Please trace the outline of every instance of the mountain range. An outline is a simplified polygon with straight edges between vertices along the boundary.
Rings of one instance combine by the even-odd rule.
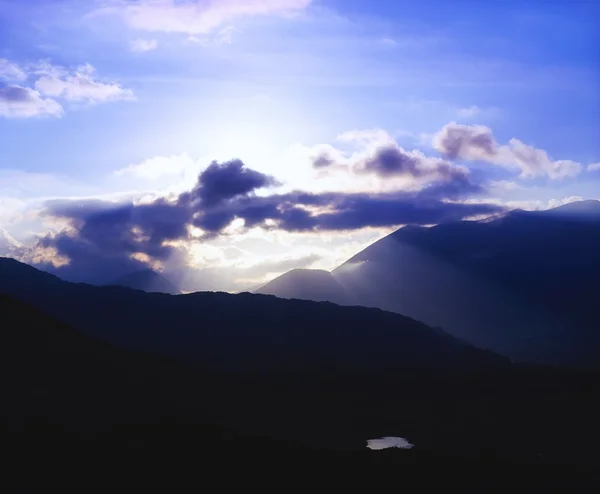
[[[124,474],[135,480],[131,489],[156,488],[151,473],[169,471],[167,488],[180,478],[183,465],[191,478],[207,472],[249,467],[258,473],[295,465],[301,478],[318,468],[343,480],[347,470],[377,473],[387,464],[395,476],[413,471],[415,466],[442,467],[488,480],[534,472],[533,465],[552,464],[581,478],[599,465],[600,374],[592,369],[597,352],[598,234],[600,213],[596,203],[583,203],[544,212],[517,212],[489,221],[458,222],[429,228],[405,227],[369,247],[332,272],[296,270],[260,288],[265,293],[280,292],[286,299],[267,294],[205,292],[174,295],[149,290],[177,292],[155,272],[138,273],[107,286],[72,283],[10,258],[0,258],[0,451],[4,457],[40,472],[42,467],[65,468],[82,484],[106,492],[119,478],[113,469],[112,484],[100,487],[110,465],[120,464]],[[366,440],[388,436],[404,437],[415,446],[410,450],[368,452]]]
[[[231,312],[239,309],[247,319],[247,300],[272,313],[309,314],[301,323],[309,322],[313,315],[326,318],[329,324],[359,319],[360,324],[346,327],[347,332],[381,337],[400,364],[380,366],[381,345],[369,345],[357,335],[341,338],[336,346],[322,333],[327,327],[303,328],[314,335],[311,342],[336,365],[315,365],[311,354],[304,354],[303,365],[282,367],[281,358],[295,358],[281,343],[276,350],[257,332],[258,343],[239,336],[236,319],[204,318],[206,306],[225,293],[172,296],[122,288],[71,284],[11,260],[0,260],[1,294],[12,284],[29,285],[30,291],[19,296],[0,294],[0,385],[4,402],[0,415],[0,447],[7,469],[11,463],[26,464],[40,472],[50,465],[55,473],[68,466],[71,479],[79,486],[91,483],[89,492],[103,491],[116,481],[130,480],[133,486],[155,488],[154,472],[164,472],[171,487],[179,481],[191,482],[199,470],[195,449],[208,456],[200,462],[203,469],[242,468],[297,468],[314,480],[317,470],[330,477],[349,468],[375,473],[388,464],[394,473],[412,471],[416,465],[450,469],[487,480],[489,476],[526,475],[532,465],[553,463],[581,479],[592,472],[598,460],[600,382],[597,373],[514,365],[490,353],[478,351],[443,333],[397,315],[373,309],[355,308],[245,294],[221,299]],[[160,332],[164,341],[172,339],[172,326],[210,335],[223,331],[228,337],[222,347],[209,346],[219,360],[253,363],[259,358],[273,360],[252,372],[246,364],[215,367],[205,353],[195,351],[195,359],[175,359],[138,350]],[[138,351],[105,341],[113,332],[118,310],[128,324],[135,321],[129,314],[148,310],[154,318],[159,310],[166,315],[153,326],[142,325],[133,335]],[[415,444],[412,450],[368,452],[365,440],[392,434],[402,435]],[[71,299],[72,309],[81,303],[77,327],[63,321],[69,315],[54,307],[55,315],[38,307],[45,304],[38,294],[52,295],[50,306],[79,292],[85,295]],[[352,347],[359,342],[371,365],[337,365],[341,362],[359,364]],[[282,325],[276,331],[301,343],[294,330]],[[89,333],[98,317],[102,321],[94,336]],[[22,300],[28,296],[38,301],[33,305]],[[566,433],[554,434],[557,425]],[[176,299],[180,305],[164,305]]]
[[[332,271],[329,277],[292,271],[265,285],[261,290],[280,297],[332,301],[346,305],[357,304],[404,314],[446,331],[476,346],[490,349],[516,360],[565,365],[599,366],[600,359],[600,313],[596,301],[600,295],[600,201],[582,201],[545,211],[513,211],[500,218],[490,220],[453,222],[432,227],[407,226],[376,242]],[[307,277],[314,283],[306,284]]]
[[[99,339],[136,350],[166,355],[210,368],[240,371],[313,370],[366,370],[412,368],[441,368],[454,369],[503,364],[504,360],[494,354],[477,349],[451,336],[404,316],[363,307],[342,307],[326,302],[286,300],[264,295],[202,292],[174,297],[163,293],[148,293],[123,287],[104,287],[66,282],[53,275],[8,258],[0,258],[0,293],[8,294],[42,309],[51,315]]]

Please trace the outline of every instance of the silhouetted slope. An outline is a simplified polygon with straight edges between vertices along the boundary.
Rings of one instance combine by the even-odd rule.
[[[254,466],[265,481],[275,466],[298,466],[305,476],[321,477],[310,469],[318,465],[329,469],[367,468],[376,464],[414,465],[451,468],[468,467],[470,475],[488,475],[487,466],[506,477],[514,464],[544,463],[577,466],[578,476],[598,463],[599,375],[523,367],[477,368],[471,372],[454,374],[443,370],[348,373],[323,371],[292,373],[204,373],[167,360],[121,350],[87,337],[33,307],[0,294],[0,381],[3,403],[0,413],[0,451],[5,458],[34,469],[48,486],[40,467],[62,468],[63,481],[98,465],[103,471],[80,477],[94,489],[102,478],[122,481],[121,475],[135,476],[135,486],[154,486],[150,471],[170,472],[172,479],[180,479],[183,464],[191,479],[198,476],[199,468]],[[365,450],[365,440],[385,435],[402,435],[416,444],[414,450],[373,453]],[[126,469],[118,475],[113,469],[116,462]],[[139,293],[150,301],[157,296]]]
[[[342,305],[358,305],[351,295],[340,285],[330,272],[322,270],[294,269],[278,277],[254,291],[254,293],[263,294],[274,295],[278,297],[290,299],[300,299],[318,301],[326,301]]]
[[[162,275],[152,270],[142,270],[122,276],[108,285],[111,286],[121,286],[144,291],[147,292],[164,293],[174,295],[178,295],[182,292],[176,288],[171,282]]]
[[[399,315],[361,307],[342,307],[327,303],[280,299],[270,296],[248,294],[198,293],[173,297],[161,294],[139,292],[117,287],[100,287],[66,282],[11,259],[0,259],[0,290],[42,308],[50,314],[92,335],[130,348],[170,355],[214,369],[247,370],[365,370],[413,368],[458,370],[491,365],[502,365],[504,359],[472,347],[416,321]]]
[[[333,275],[364,305],[378,307],[404,314],[445,330],[474,344],[520,359],[558,364],[597,365],[600,360],[600,312],[595,301],[600,295],[597,281],[600,277],[600,206],[598,200],[567,205],[553,210],[535,212],[515,211],[497,220],[443,224],[432,228],[406,227],[375,243],[333,271]]]

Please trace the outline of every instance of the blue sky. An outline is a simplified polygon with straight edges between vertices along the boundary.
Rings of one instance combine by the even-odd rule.
[[[592,1],[483,1],[243,0],[103,0],[84,2],[72,0],[0,1],[0,228],[20,245],[19,256],[39,263],[61,254],[82,279],[94,278],[53,241],[42,250],[39,239],[67,232],[71,239],[81,234],[82,224],[71,214],[57,215],[48,202],[101,200],[108,204],[173,197],[194,187],[198,176],[213,161],[242,160],[246,168],[275,177],[280,185],[245,191],[259,197],[299,190],[313,194],[365,194],[378,200],[382,194],[416,194],[434,185],[466,177],[479,188],[435,200],[543,209],[576,198],[600,198],[600,108],[599,34],[594,24],[600,13],[600,4]],[[258,282],[291,267],[331,267],[403,223],[384,222],[370,209],[374,219],[343,229],[323,220],[302,230],[271,217],[274,224],[251,226],[237,214],[229,230],[172,246],[178,253],[168,259],[136,256],[166,270],[177,258],[177,269],[190,265],[206,277],[222,277],[225,290]],[[338,195],[318,211],[313,216],[339,204]],[[328,167],[314,166],[318,156],[327,156]]]

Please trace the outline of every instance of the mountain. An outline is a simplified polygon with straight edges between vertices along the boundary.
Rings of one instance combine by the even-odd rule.
[[[576,472],[579,478],[597,465],[600,434],[597,419],[600,409],[600,380],[597,374],[517,366],[476,367],[465,373],[453,373],[443,369],[349,372],[288,372],[230,373],[208,372],[164,358],[125,350],[92,338],[43,311],[10,296],[0,295],[0,382],[3,404],[0,414],[0,448],[7,471],[13,462],[48,474],[34,476],[47,486],[58,473],[62,484],[71,481],[80,486],[92,483],[86,492],[107,492],[101,481],[131,481],[137,487],[156,487],[154,472],[164,472],[171,486],[185,475],[185,482],[196,481],[201,467],[203,483],[213,468],[250,466],[259,474],[261,486],[270,479],[264,468],[296,467],[304,478],[314,479],[330,472],[339,486],[339,474],[353,468],[381,473],[381,466],[390,465],[394,474],[420,466],[464,469],[473,477],[524,472],[513,467],[543,463],[561,466],[561,470]],[[369,452],[365,440],[391,434],[403,435],[416,445],[411,451]],[[157,295],[121,290],[142,297],[151,305]],[[51,287],[56,278],[40,276],[39,282]],[[34,271],[23,270],[29,282],[34,281]],[[558,423],[568,434],[554,434]],[[208,453],[201,461],[193,451]],[[97,288],[95,295],[111,289]],[[159,295],[166,300],[181,299]]]
[[[298,269],[294,269],[282,275],[259,288],[253,293],[274,295],[282,298],[311,300],[318,301],[327,301],[342,305],[358,305],[356,301],[334,277],[330,272],[322,270]]]
[[[324,302],[279,299],[272,296],[245,293],[237,295],[203,292],[174,297],[158,293],[146,293],[119,287],[101,287],[66,282],[52,275],[11,259],[0,258],[0,291],[43,309],[53,316],[95,337],[132,349],[171,356],[212,369],[247,371],[350,371],[394,369],[435,369],[458,370],[506,365],[504,359],[466,344],[449,335],[430,328],[419,322],[400,315],[362,307],[343,307]]]
[[[333,276],[363,304],[402,313],[433,326],[440,326],[452,334],[481,347],[488,348],[516,359],[558,364],[597,366],[600,361],[600,313],[596,302],[600,296],[600,201],[585,201],[546,211],[515,211],[493,221],[465,221],[431,227],[405,227],[370,246],[333,271]]]
[[[600,201],[580,201],[543,211],[514,211],[494,220],[453,222],[432,227],[406,226],[373,244],[331,272],[331,276],[311,277],[311,283],[306,283],[294,272],[287,273],[261,288],[278,297],[329,301],[348,305],[332,286],[343,287],[344,296],[352,300],[351,304],[377,308],[403,314],[445,331],[478,347],[490,349],[516,360],[561,365],[600,367],[600,311],[596,301],[600,296]]]
[[[173,284],[162,275],[152,270],[148,269],[149,270],[142,270],[125,275],[122,276],[108,285],[121,286],[153,293],[164,293],[174,295],[178,295],[182,293]]]

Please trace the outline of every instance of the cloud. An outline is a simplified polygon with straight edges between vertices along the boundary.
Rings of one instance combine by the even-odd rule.
[[[327,144],[315,146],[313,149],[310,156],[310,160],[313,167],[317,169],[321,169],[330,168],[337,165],[346,165],[347,161],[344,153],[332,146]]]
[[[494,192],[499,192],[501,193],[515,191],[524,188],[519,184],[513,181],[503,180],[498,180],[496,181],[491,181],[488,185],[488,190]]]
[[[84,64],[71,71],[44,62],[38,65],[35,72],[41,77],[35,82],[35,88],[42,93],[49,96],[63,98],[70,101],[97,103],[110,101],[135,99],[132,91],[115,82],[104,82],[93,78],[96,70],[91,64]]]
[[[140,0],[133,2],[116,1],[108,2],[106,6],[92,13],[93,16],[110,14],[120,16],[133,29],[155,32],[184,33],[192,35],[208,33],[221,25],[238,17],[281,14],[302,10],[310,4],[312,0],[222,0],[218,1],[194,0],[188,0],[183,2],[174,0]]]
[[[337,137],[343,141],[355,143],[365,148],[347,157],[342,151],[328,145],[317,146],[311,158],[312,166],[318,170],[324,170],[331,169],[353,173],[357,175],[373,175],[383,180],[402,179],[404,188],[420,189],[427,186],[431,192],[434,183],[439,193],[441,187],[445,188],[446,198],[457,198],[463,195],[476,193],[484,191],[481,186],[472,183],[469,170],[466,166],[457,165],[436,157],[428,157],[418,150],[408,151],[399,146],[395,140],[386,132],[378,130],[350,131]]]
[[[279,185],[277,181],[272,177],[246,167],[241,160],[237,159],[222,163],[213,161],[199,176],[197,184],[189,194],[182,195],[180,200],[186,202],[194,202],[197,198],[202,206],[211,207],[230,199],[241,196],[245,196],[259,189]]]
[[[233,43],[233,38],[235,33],[239,31],[232,26],[228,26],[213,34],[200,36],[193,35],[189,36],[188,41],[199,44],[203,46],[210,46],[225,45]]]
[[[18,65],[6,59],[0,58],[0,80],[8,82],[22,82],[26,80],[28,76],[25,71],[21,69]]]
[[[237,222],[242,231],[258,227],[268,230],[280,230],[292,232],[313,232],[358,230],[367,227],[387,227],[410,223],[433,224],[502,211],[502,207],[483,203],[469,204],[446,201],[447,196],[456,194],[448,184],[435,184],[416,192],[376,193],[345,193],[337,192],[313,194],[300,191],[260,196],[256,195],[256,190],[275,186],[279,183],[272,177],[248,168],[238,159],[222,163],[212,162],[199,176],[196,184],[191,190],[169,200],[162,198],[142,203],[112,203],[105,201],[54,201],[47,203],[44,215],[68,221],[69,227],[60,233],[44,236],[30,252],[30,259],[42,252],[55,252],[57,257],[70,261],[60,267],[60,275],[75,280],[99,281],[108,279],[151,263],[165,263],[176,253],[178,244],[206,240],[227,234],[231,224]]]
[[[183,154],[170,156],[159,156],[151,158],[137,164],[132,164],[127,167],[114,172],[115,176],[129,177],[137,179],[152,180],[156,180],[167,177],[177,176],[181,176],[189,169],[195,167],[195,162],[188,154],[184,153]]]
[[[0,256],[7,256],[14,257],[23,246],[17,241],[4,229],[0,228]]]
[[[95,68],[88,64],[82,65],[74,70],[69,70],[53,65],[48,62],[41,62],[21,68],[16,64],[5,59],[0,59],[0,80],[11,82],[16,81],[23,82],[31,78],[36,79],[32,87],[14,84],[0,84],[0,115],[9,118],[25,118],[41,116],[48,116],[61,117],[64,113],[64,108],[56,99],[63,99],[69,101],[95,103],[134,98],[133,92],[129,89],[123,88],[119,83],[96,80],[94,76]]]
[[[136,39],[131,42],[130,47],[132,51],[137,52],[146,52],[154,50],[158,47],[158,41],[155,39]]]
[[[461,118],[469,119],[474,117],[481,113],[481,109],[477,106],[476,105],[472,105],[472,106],[464,108],[460,108],[457,112],[458,116]]]
[[[0,195],[0,228],[7,228],[22,219],[22,215],[27,206],[26,202],[20,199],[13,197]]]
[[[477,125],[465,125],[452,122],[443,127],[433,138],[433,147],[448,159],[460,159],[468,161],[478,161],[521,170],[520,178],[532,178],[546,176],[552,179],[561,179],[575,176],[580,173],[582,167],[579,163],[569,160],[552,160],[544,150],[532,147],[515,138],[511,139],[507,145],[499,145],[488,127]]]
[[[40,116],[51,116],[58,117],[62,116],[64,112],[63,108],[59,103],[52,99],[42,97],[39,91],[25,87],[16,85],[10,86],[0,86],[0,115],[9,118],[26,118]]]
[[[600,162],[596,162],[598,163],[593,163],[589,165],[588,164],[587,171],[592,172],[596,171],[600,171]]]

